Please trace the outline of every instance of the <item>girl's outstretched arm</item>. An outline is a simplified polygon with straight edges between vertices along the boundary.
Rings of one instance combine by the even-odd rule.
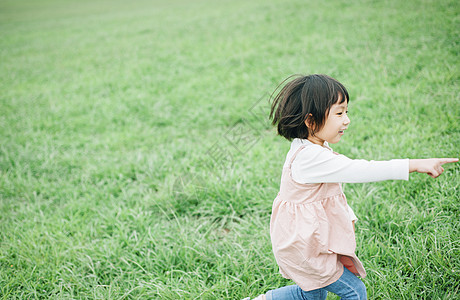
[[[435,178],[442,174],[444,170],[442,166],[443,164],[450,163],[458,162],[460,160],[457,158],[433,158],[429,159],[409,159],[409,173],[416,172],[422,173],[426,173],[431,177]]]
[[[337,182],[348,183],[356,183],[373,182],[387,180],[409,180],[409,173],[414,172],[426,173],[435,178],[444,171],[441,165],[446,163],[457,162],[457,158],[406,159],[396,159],[385,161],[369,161],[361,159],[351,159],[343,155],[337,155],[328,149],[315,144],[307,145],[298,153],[291,166],[292,172],[292,179],[300,184]]]

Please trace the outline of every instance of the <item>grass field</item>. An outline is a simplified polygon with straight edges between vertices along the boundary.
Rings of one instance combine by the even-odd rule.
[[[291,74],[325,73],[339,79],[349,89],[351,126],[335,150],[350,157],[369,159],[458,157],[460,141],[459,61],[460,7],[457,1],[259,1],[118,1],[1,0],[0,7],[0,294],[3,299],[241,299],[292,283],[279,276],[268,235],[271,204],[278,191],[282,165],[290,143],[277,136],[268,121],[268,98],[278,83]],[[357,252],[369,274],[364,280],[370,299],[460,299],[459,164],[447,166],[444,174],[436,180],[422,174],[411,174],[409,182],[393,181],[345,186],[347,197],[359,219],[357,226]]]

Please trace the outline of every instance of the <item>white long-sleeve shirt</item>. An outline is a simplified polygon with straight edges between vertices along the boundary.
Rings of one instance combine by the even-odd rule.
[[[295,181],[299,183],[328,183],[332,182],[347,183],[357,183],[372,182],[388,180],[408,180],[409,176],[409,159],[396,159],[385,161],[370,161],[359,159],[351,159],[343,155],[337,155],[325,144],[326,148],[304,139],[294,139],[287,157],[286,161],[290,161],[290,158],[300,146],[305,145],[307,146],[298,153],[292,164],[292,176]]]
[[[293,162],[291,167],[293,180],[301,184],[310,183],[329,183],[333,182],[346,183],[359,183],[380,181],[387,180],[408,180],[409,176],[409,159],[395,159],[387,161],[378,161],[356,160],[351,159],[343,155],[338,155],[333,152],[325,142],[325,147],[312,143],[305,139],[294,139],[291,145],[291,148],[287,155],[286,162],[288,163],[293,155],[301,145],[307,146],[299,152]],[[348,206],[351,219],[355,222],[357,219],[352,209]]]

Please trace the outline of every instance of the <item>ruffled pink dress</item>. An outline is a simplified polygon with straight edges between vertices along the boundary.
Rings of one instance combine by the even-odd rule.
[[[344,266],[358,276],[365,277],[366,273],[362,264],[355,254],[356,245],[354,232],[348,209],[347,201],[340,183],[324,183],[300,184],[292,179],[291,165],[297,155],[305,146],[300,146],[283,169],[281,180],[280,191],[274,201],[270,225],[270,231],[273,250],[280,272],[283,277],[293,280],[301,289],[308,291],[324,287],[338,280],[343,273]]]

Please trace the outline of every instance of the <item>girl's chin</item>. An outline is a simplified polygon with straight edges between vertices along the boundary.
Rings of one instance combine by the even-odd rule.
[[[328,141],[327,140],[328,144],[335,144],[339,142],[341,138],[339,136],[338,138]]]

